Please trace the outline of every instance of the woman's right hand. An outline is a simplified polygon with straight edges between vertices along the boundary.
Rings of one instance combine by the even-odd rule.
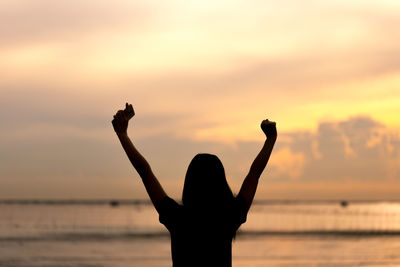
[[[114,119],[112,120],[112,124],[114,129],[117,134],[120,134],[127,133],[128,122],[135,114],[134,110],[131,104],[126,103],[125,109],[123,110],[118,110],[118,112],[114,115]]]
[[[276,122],[269,121],[268,119],[264,120],[263,120],[261,124],[261,128],[265,134],[267,138],[275,138],[277,137]]]

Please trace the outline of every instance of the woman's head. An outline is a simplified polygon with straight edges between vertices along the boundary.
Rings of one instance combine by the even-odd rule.
[[[232,192],[227,182],[223,165],[217,156],[209,154],[197,154],[192,160],[188,168],[185,179],[182,198],[183,204],[188,207],[203,208],[223,207],[230,204],[233,198]]]

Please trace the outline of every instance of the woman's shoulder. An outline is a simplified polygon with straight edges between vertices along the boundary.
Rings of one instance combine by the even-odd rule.
[[[183,206],[181,205],[176,201],[168,196],[166,196],[160,201],[159,206],[159,210],[175,208],[182,208]]]
[[[159,214],[159,219],[160,223],[164,224],[168,229],[172,226],[181,215],[183,210],[183,206],[179,204],[173,199],[167,196],[166,195],[160,202],[157,210]]]

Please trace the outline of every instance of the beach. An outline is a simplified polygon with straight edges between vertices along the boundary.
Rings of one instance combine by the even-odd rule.
[[[365,237],[288,236],[276,235],[274,236],[266,236],[254,239],[249,239],[238,237],[233,246],[233,266],[239,267],[262,266],[372,266],[400,266],[400,237],[381,236]],[[0,266],[15,267],[29,266],[36,267],[52,266],[63,267],[75,266],[82,267],[97,267],[106,266],[125,267],[132,266],[157,267],[172,266],[170,256],[169,239],[165,238],[150,239],[104,240],[68,241],[40,241],[36,242],[0,241]]]

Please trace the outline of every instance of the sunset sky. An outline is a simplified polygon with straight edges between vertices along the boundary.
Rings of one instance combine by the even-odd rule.
[[[145,156],[168,193],[179,200],[187,165],[196,153],[205,152],[217,154],[223,162],[231,188],[236,192],[265,139],[259,125],[265,117],[277,122],[278,139],[269,164],[261,179],[256,199],[400,199],[400,0],[254,1],[173,1],[37,0],[1,0],[0,8],[0,198],[59,198],[146,198],[141,181],[126,157],[111,126],[112,115],[127,102],[132,103],[136,112],[128,132],[136,146]]]

